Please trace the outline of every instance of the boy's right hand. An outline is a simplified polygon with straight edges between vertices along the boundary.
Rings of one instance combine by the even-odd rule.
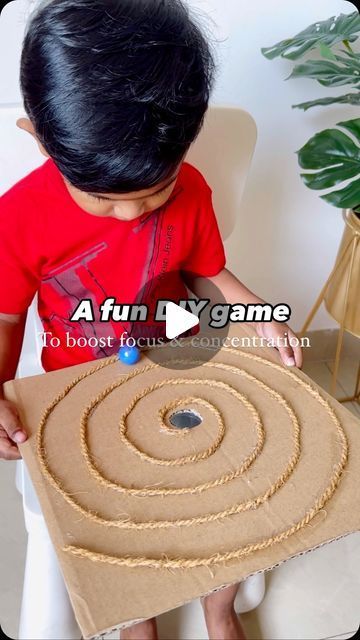
[[[4,399],[0,399],[0,459],[9,460],[17,460],[22,458],[16,443],[24,443],[27,439],[27,435],[20,421],[19,413],[15,404],[10,401]]]

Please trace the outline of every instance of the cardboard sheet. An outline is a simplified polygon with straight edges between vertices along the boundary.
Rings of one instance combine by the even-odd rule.
[[[6,382],[5,396],[16,403],[31,438],[20,449],[31,474],[58,557],[79,625],[85,638],[159,614],[223,586],[241,580],[360,528],[359,495],[360,421],[298,369],[284,367],[275,348],[222,349],[208,362],[182,371],[152,363],[145,354],[135,367],[128,367],[117,361],[108,365],[105,359],[34,377]],[[174,411],[191,408],[203,419],[199,425],[187,431],[176,430],[169,421]],[[157,349],[159,362],[172,358],[202,359],[201,349]],[[252,328],[241,326],[231,330],[231,336],[254,336]],[[102,368],[79,381],[65,393],[64,388],[99,364]],[[167,405],[162,424],[157,412]]]

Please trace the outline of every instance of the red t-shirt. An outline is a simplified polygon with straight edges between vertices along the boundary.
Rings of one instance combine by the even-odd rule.
[[[200,172],[188,163],[183,163],[174,191],[166,204],[156,211],[146,213],[132,221],[123,221],[110,217],[100,217],[89,214],[77,205],[68,192],[61,174],[52,160],[47,160],[44,164],[27,175],[4,194],[0,200],[0,312],[11,314],[23,313],[29,306],[38,291],[38,311],[45,331],[60,340],[60,346],[44,346],[42,353],[42,363],[45,370],[49,371],[112,355],[119,349],[119,337],[126,331],[132,336],[140,327],[129,323],[100,320],[100,306],[107,297],[115,297],[115,304],[145,303],[151,305],[157,297],[176,301],[189,298],[180,271],[187,271],[210,277],[219,273],[225,266],[224,250],[211,200],[211,190]],[[95,321],[69,321],[80,301],[90,298]],[[75,339],[86,338],[86,346],[67,346],[67,336]],[[98,338],[99,346],[89,346],[90,337]]]

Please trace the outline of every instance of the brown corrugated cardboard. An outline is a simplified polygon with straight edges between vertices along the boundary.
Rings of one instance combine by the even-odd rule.
[[[220,587],[235,582],[360,528],[358,477],[360,453],[360,421],[300,371],[282,366],[276,349],[253,347],[233,350],[223,349],[206,364],[181,371],[156,365],[127,379],[127,375],[153,363],[145,356],[133,367],[101,360],[38,376],[5,383],[6,398],[15,402],[31,437],[20,448],[36,489],[57,553],[79,626],[85,638],[162,613]],[[189,396],[198,397],[215,406],[219,413],[195,399],[179,406],[192,408],[202,415],[202,423],[184,434],[161,427],[157,411],[165,405]],[[41,471],[37,442],[38,426],[47,407],[76,377],[103,363],[104,367],[77,383],[55,407],[46,420],[41,451],[49,472]],[[116,381],[121,382],[94,407],[88,418],[87,439],[92,475],[81,450],[80,417],[95,397]],[[170,358],[203,358],[201,349],[185,347],[180,351],[168,347],[157,351],[160,361]],[[120,417],[138,395],[138,400],[126,419],[127,433],[120,438]],[[232,327],[230,337],[255,336],[250,326]],[[178,464],[154,463],[154,457],[164,461],[177,459]],[[222,416],[225,428],[222,438],[218,422]],[[96,479],[94,467],[107,481]],[[198,382],[179,383],[180,377]],[[164,487],[171,491],[161,496]]]

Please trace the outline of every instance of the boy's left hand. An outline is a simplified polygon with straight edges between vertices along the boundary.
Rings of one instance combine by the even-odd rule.
[[[256,331],[259,337],[262,337],[266,339],[279,340],[279,346],[276,347],[280,354],[283,363],[288,366],[296,366],[300,368],[302,367],[303,360],[302,351],[300,344],[293,347],[291,346],[285,346],[287,340],[291,338],[298,340],[296,335],[287,324],[275,322],[262,322],[256,323]],[[284,346],[280,345],[284,342]]]

